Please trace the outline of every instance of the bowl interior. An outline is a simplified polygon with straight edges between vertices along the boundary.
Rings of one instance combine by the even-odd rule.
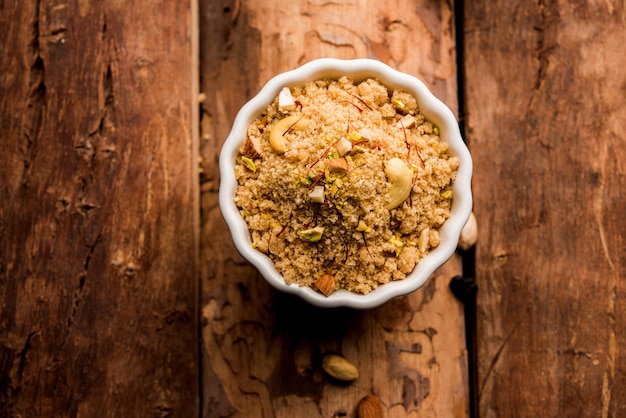
[[[245,259],[255,266],[267,281],[279,290],[298,295],[311,304],[321,307],[337,307],[342,306],[360,309],[376,307],[394,297],[409,293],[423,286],[435,270],[447,261],[455,251],[460,233],[472,210],[471,180],[472,162],[469,152],[461,137],[457,121],[452,111],[429,91],[425,84],[415,77],[398,71],[378,61],[367,59],[348,60],[328,59],[317,59],[296,69],[280,74],[268,81],[258,94],[241,108],[236,117],[231,131],[221,151],[220,158],[220,179],[219,201],[221,212],[231,232],[236,248]],[[246,137],[248,125],[258,117],[285,86],[291,87],[322,78],[335,79],[345,75],[353,79],[355,83],[370,78],[375,78],[390,89],[400,88],[412,94],[417,100],[420,109],[426,118],[439,127],[441,139],[449,145],[450,154],[459,158],[459,168],[452,188],[454,197],[449,218],[439,230],[441,243],[426,256],[405,279],[384,284],[368,294],[363,295],[343,290],[336,291],[327,297],[310,288],[296,285],[287,285],[269,257],[253,249],[250,235],[246,224],[234,202],[237,185],[234,173],[234,166],[241,146]]]

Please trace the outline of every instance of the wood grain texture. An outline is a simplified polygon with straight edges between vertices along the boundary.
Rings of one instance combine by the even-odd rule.
[[[542,416],[614,417],[626,414],[626,361],[624,356],[626,308],[620,302],[626,295],[626,261],[625,244],[626,180],[624,136],[626,129],[626,54],[626,13],[623,2],[544,1],[534,2],[479,1],[466,3],[466,79],[468,106],[468,137],[475,164],[475,209],[479,225],[476,265],[479,294],[478,305],[480,402],[481,416]]]
[[[0,1],[0,142],[2,149],[0,169],[0,417],[84,416],[193,416],[198,414],[196,273],[193,213],[197,212],[193,171],[190,11],[189,4],[135,2],[60,2],[48,0],[18,1]]]
[[[202,92],[206,94],[202,118],[202,226],[201,235],[203,378],[203,414],[207,417],[326,417],[353,416],[358,400],[372,392],[381,398],[387,417],[466,416],[468,408],[467,370],[462,307],[448,289],[449,280],[460,271],[460,260],[456,256],[436,273],[425,288],[370,311],[356,311],[344,309],[320,310],[292,297],[275,292],[236,252],[218,209],[218,154],[238,110],[272,76],[318,57],[358,58],[372,57],[420,77],[454,110],[457,105],[452,5],[444,1],[363,1],[329,2],[312,0],[305,2],[280,1],[276,2],[248,1],[200,2]],[[339,385],[325,377],[320,367],[323,354],[340,353],[358,366],[361,376],[351,385]]]

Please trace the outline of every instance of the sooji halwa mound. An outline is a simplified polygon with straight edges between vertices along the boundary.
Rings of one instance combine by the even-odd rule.
[[[355,85],[351,79],[343,77],[338,80],[320,80],[289,89],[285,87],[263,114],[249,126],[246,142],[240,151],[235,170],[238,185],[235,201],[250,230],[254,248],[268,255],[288,283],[312,287],[327,295],[338,289],[366,294],[388,281],[404,279],[440,240],[437,230],[448,218],[452,199],[452,183],[459,165],[458,159],[449,155],[447,144],[441,141],[438,129],[421,114],[414,97],[403,91],[391,91],[375,80],[369,79]]]

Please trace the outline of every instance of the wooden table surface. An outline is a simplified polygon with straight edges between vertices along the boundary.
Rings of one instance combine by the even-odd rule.
[[[626,167],[626,10],[623,2],[472,1],[463,3],[429,0],[292,1],[106,2],[36,0],[0,2],[0,412],[0,417],[96,416],[119,417],[354,417],[358,400],[372,393],[381,399],[385,417],[517,417],[554,416],[617,417],[626,415],[626,307],[621,302],[626,294]],[[238,110],[272,76],[318,57],[373,58],[420,78],[456,113],[474,160],[474,209],[480,229],[476,247],[456,254],[421,289],[371,310],[320,309],[273,290],[235,250],[218,207],[218,154]],[[360,377],[350,384],[337,384],[322,373],[321,360],[326,353],[339,353],[358,366]],[[450,280],[463,275],[479,289],[462,301],[451,292]]]

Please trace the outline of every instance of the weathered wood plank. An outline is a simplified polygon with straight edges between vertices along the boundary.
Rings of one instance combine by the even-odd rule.
[[[291,297],[277,293],[237,254],[217,207],[218,173],[217,156],[237,111],[272,76],[315,58],[328,56],[342,58],[373,57],[424,79],[437,94],[453,108],[457,106],[452,7],[445,1],[407,2],[387,0],[351,2],[269,2],[253,1],[201,2],[201,57],[202,91],[206,94],[202,122],[202,229],[201,233],[203,352],[203,411],[205,416],[323,417],[352,415],[357,402],[366,394],[374,393],[382,399],[388,417],[426,416],[466,416],[468,408],[467,370],[462,307],[447,289],[450,279],[461,271],[457,257],[436,273],[426,288],[371,311],[319,310]],[[341,352],[359,367],[361,375],[353,385],[341,386],[330,382],[320,371],[321,356],[329,352]]]
[[[466,1],[466,79],[468,106],[468,137],[475,163],[475,207],[480,229],[476,263],[477,279],[480,287],[478,305],[480,402],[481,416],[623,416],[626,411],[625,373],[626,365],[624,358],[626,308],[618,302],[625,297],[626,262],[625,245],[626,180],[624,136],[626,129],[626,57],[623,46],[626,41],[626,13],[623,2],[548,2]]]
[[[194,239],[195,181],[193,165],[190,6],[182,3],[106,2],[0,1],[0,143],[2,148],[0,170],[0,411],[2,416],[193,416],[198,414],[196,274]]]

